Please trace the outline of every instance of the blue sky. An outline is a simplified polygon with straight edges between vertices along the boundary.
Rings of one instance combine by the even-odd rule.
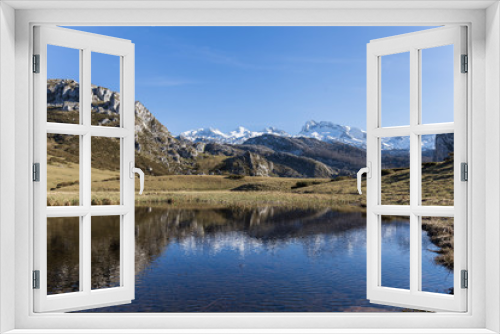
[[[227,132],[241,125],[253,130],[260,130],[268,126],[274,126],[294,134],[300,131],[303,124],[310,119],[366,128],[366,45],[370,40],[425,29],[429,27],[71,27],[79,30],[128,39],[136,44],[136,100],[140,101],[174,134],[201,127],[214,127]],[[423,61],[423,119],[425,123],[448,121],[453,107],[451,66],[445,63],[452,53],[452,46],[425,51]],[[383,60],[383,118],[383,126],[404,125],[408,124],[408,63],[402,54]],[[116,56],[92,55],[92,83],[118,90],[119,61]],[[49,78],[78,78],[78,55],[69,51],[61,52],[60,48],[50,47],[48,63]]]

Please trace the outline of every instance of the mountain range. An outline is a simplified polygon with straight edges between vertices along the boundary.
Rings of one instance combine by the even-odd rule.
[[[136,165],[150,175],[180,174],[185,175],[232,175],[325,178],[331,178],[344,175],[352,176],[366,164],[366,133],[360,129],[327,122],[308,121],[299,133],[293,135],[272,127],[259,131],[251,131],[242,127],[228,133],[224,133],[215,129],[201,129],[185,132],[176,137],[140,102],[135,102],[135,137]],[[48,122],[79,123],[79,83],[68,79],[49,79],[47,85],[47,118]],[[120,94],[104,87],[92,85],[91,120],[93,126],[120,126]],[[49,163],[78,162],[78,137],[61,135],[48,135],[48,153]],[[92,167],[102,169],[116,169],[120,166],[110,163],[109,159],[119,161],[119,145],[113,138],[97,137],[92,139]],[[393,168],[408,166],[408,138],[384,138],[383,145],[385,163]],[[453,148],[453,137],[442,136],[438,139],[430,138],[424,145],[423,161],[432,161],[438,157],[446,157]],[[441,149],[433,149],[437,142]]]
[[[261,136],[265,134],[269,134],[282,137],[301,138],[313,138],[324,142],[335,143],[341,143],[353,146],[359,148],[366,149],[366,131],[358,128],[325,121],[318,122],[311,120],[305,123],[300,132],[294,134],[290,134],[285,131],[272,127],[268,127],[261,131],[252,131],[240,125],[236,130],[226,133],[214,128],[200,128],[183,132],[177,137],[189,140],[193,142],[215,142],[221,144],[242,144],[249,139]],[[391,137],[382,139],[382,150],[409,150],[410,146],[409,137]],[[435,136],[430,135],[422,138],[422,147],[424,151],[435,149]]]

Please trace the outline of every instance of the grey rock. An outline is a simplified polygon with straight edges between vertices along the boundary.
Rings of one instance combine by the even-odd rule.
[[[443,161],[448,158],[450,154],[454,152],[454,136],[453,132],[448,134],[440,134],[436,135],[434,156],[433,158],[435,162]]]

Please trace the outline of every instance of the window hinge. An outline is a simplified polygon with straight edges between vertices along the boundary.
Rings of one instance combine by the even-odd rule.
[[[34,182],[39,182],[40,180],[40,164],[38,163],[34,163],[33,166],[33,174],[32,178]]]
[[[468,164],[466,163],[461,163],[461,181],[468,181]]]
[[[462,54],[461,57],[461,73],[468,73],[468,55]]]
[[[33,57],[33,73],[40,73],[40,55],[38,54],[34,54]]]
[[[33,289],[40,289],[40,271],[38,270],[34,270],[33,273],[33,286],[32,284]]]
[[[461,288],[463,289],[467,289],[468,287],[468,271],[466,270],[462,270],[461,273]]]

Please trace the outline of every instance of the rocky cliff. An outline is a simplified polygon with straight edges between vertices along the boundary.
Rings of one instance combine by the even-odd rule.
[[[135,135],[136,165],[149,174],[158,175],[177,173],[181,174],[190,169],[194,159],[198,156],[200,150],[199,145],[186,141],[179,140],[173,137],[166,127],[158,121],[150,111],[140,102],[135,101]],[[80,115],[79,83],[69,79],[49,79],[47,85],[47,121],[52,122],[78,124]],[[120,94],[104,87],[92,85],[91,101],[91,125],[120,127]],[[107,138],[102,138],[100,147],[112,146],[111,140]],[[60,138],[61,149],[65,148]],[[107,146],[106,141],[111,142]]]

